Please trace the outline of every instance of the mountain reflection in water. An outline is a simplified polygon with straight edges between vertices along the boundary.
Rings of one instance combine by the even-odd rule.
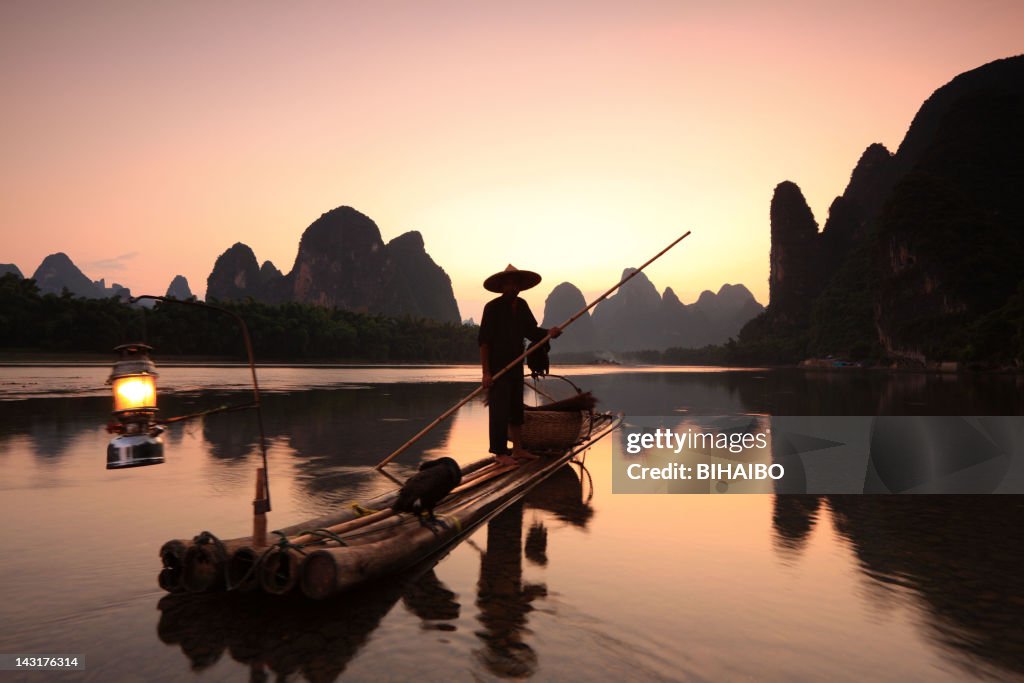
[[[927,635],[962,669],[978,676],[1000,670],[1024,676],[1024,536],[1024,500],[1019,496],[946,495],[938,496],[841,495],[823,496],[775,495],[773,519],[777,552],[788,560],[800,553],[823,508],[829,509],[835,530],[850,544],[873,599],[882,604],[895,601],[918,606]]]
[[[397,679],[593,678],[611,680],[1024,680],[1022,511],[1018,496],[1001,496],[611,495],[611,437],[588,454],[589,473],[566,468],[448,554],[386,583],[322,603],[244,595],[166,596],[156,587],[157,549],[165,540],[209,529],[224,538],[249,533],[253,476],[258,457],[253,413],[228,413],[170,427],[164,466],[109,473],[104,469],[110,399],[101,389],[108,370],[95,371],[97,392],[77,396],[26,368],[0,384],[0,516],[21,533],[0,567],[0,652],[83,652],[95,680]],[[295,369],[261,371],[273,502],[271,526],[290,524],[395,487],[369,468],[470,391],[476,367],[447,378],[445,369],[391,369],[375,384],[369,369],[355,382],[347,370]],[[1021,415],[1024,411],[1024,380],[1017,376],[957,377],[909,374],[773,370],[684,372],[658,368],[572,374],[572,379],[601,399],[600,407],[634,416],[741,416],[759,421],[765,415]],[[387,468],[397,479],[406,479],[423,459],[449,454],[465,464],[486,454],[486,408],[472,401]],[[195,390],[200,380],[214,386],[245,386],[242,370],[164,368],[161,377],[160,411],[167,417],[249,400],[247,391]],[[52,373],[82,387],[90,380],[71,367]],[[33,383],[30,395],[12,398],[9,388]]]
[[[453,404],[465,395],[466,389],[460,384],[396,384],[372,389],[316,390],[291,394],[270,394],[263,398],[264,426],[268,441],[295,452],[296,477],[314,504],[324,506],[349,500],[354,496],[370,495],[379,489],[382,479],[372,468],[386,455],[403,444],[436,418],[438,405]],[[231,419],[204,419],[201,432],[212,456],[221,459],[240,459],[256,454],[258,429],[255,415],[251,412],[231,415]],[[441,447],[449,441],[456,419],[443,422],[417,442],[401,460],[390,468],[393,473],[403,478],[412,473],[415,464],[424,454]],[[484,457],[486,446],[474,452],[460,454],[456,457],[463,463]],[[340,477],[344,478],[345,488],[339,492]]]

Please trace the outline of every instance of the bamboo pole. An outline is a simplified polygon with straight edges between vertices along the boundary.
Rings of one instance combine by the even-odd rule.
[[[481,384],[473,392],[450,408],[375,466],[375,469],[381,469],[421,438],[471,400],[484,391],[485,387]],[[692,231],[687,231],[599,297],[577,312],[558,327],[563,329],[569,326],[588,311],[606,298],[689,235]],[[551,339],[551,333],[549,332],[501,370],[492,376],[492,381],[495,381],[515,367],[533,351]]]
[[[160,552],[163,567],[158,578],[161,587],[170,592],[206,592],[228,587],[239,590],[250,590],[260,585],[261,572],[253,568],[265,550],[266,544],[259,545],[256,538],[250,536],[224,540],[219,544],[196,544],[194,539],[174,539],[165,543]],[[291,542],[307,542],[317,537],[304,533],[316,529],[332,529],[349,522],[356,522],[356,529],[383,519],[385,515],[368,520],[366,515],[359,517],[356,508],[346,505],[325,515],[278,529],[275,534],[283,535]],[[492,458],[484,458],[462,467],[464,484],[486,474],[496,466]],[[364,504],[367,508],[389,511],[397,498],[398,490],[393,490],[375,497]],[[350,532],[353,527],[344,527],[341,531]]]
[[[520,464],[508,465],[493,469],[484,474],[458,486],[451,491],[450,495],[460,493],[476,486],[484,482],[495,478],[501,475],[518,468]]]
[[[349,533],[355,530],[371,531],[366,527],[370,527],[397,514],[390,507],[359,518],[328,527],[324,530],[339,536],[344,533]],[[482,468],[479,473],[465,481],[451,491],[449,496],[468,490],[513,470],[518,468],[518,465],[503,466]],[[290,539],[291,543],[297,545],[325,539],[315,534],[306,534]]]
[[[226,587],[226,575],[225,568],[231,554],[237,549],[249,543],[240,541],[227,541],[225,542],[193,543],[186,551],[182,579],[182,584],[187,591],[195,593],[221,590]]]
[[[352,520],[350,520],[325,528],[324,530],[337,535],[371,524],[391,516],[394,514],[393,509],[389,507]],[[321,539],[320,536],[313,534],[304,534],[288,540],[295,545],[299,545]]]
[[[480,507],[473,501],[459,501],[452,508],[444,510],[443,517],[453,522],[439,530],[417,526],[402,534],[398,534],[370,543],[345,547],[330,547],[313,551],[301,561],[299,585],[307,596],[316,599],[321,599],[355,584],[361,578],[375,577],[395,571],[402,565],[408,563],[410,553],[417,553],[457,536],[472,519],[490,509],[493,504]],[[489,501],[496,495],[495,491],[490,491],[485,495]]]
[[[333,533],[348,532],[377,522],[390,516],[382,513],[391,512],[391,507],[397,499],[398,491],[387,494],[387,499],[382,496],[378,498],[382,503],[375,512],[352,519],[348,518],[329,524],[314,525],[310,524],[293,526],[287,535],[290,543],[295,544],[308,543],[321,537],[303,533],[310,530],[321,529]],[[462,473],[460,488],[454,489],[451,493],[469,488],[468,484],[492,472],[500,466],[492,459],[486,458],[469,464],[461,469]],[[368,505],[369,510],[375,506]]]
[[[162,546],[159,553],[163,567],[158,577],[158,583],[160,587],[169,592],[180,592],[184,590],[183,579],[185,559],[190,540],[182,539],[172,539]]]
[[[314,599],[323,599],[364,582],[398,571],[432,553],[436,553],[467,535],[474,527],[516,500],[566,464],[572,457],[612,431],[619,423],[613,418],[587,443],[569,449],[563,456],[555,459],[539,459],[514,468],[508,479],[485,486],[479,495],[470,500],[453,500],[439,508],[438,516],[450,523],[438,530],[419,526],[366,543],[347,547],[327,547],[313,551],[301,559],[299,586],[305,595]],[[486,475],[478,478],[479,484],[490,477]]]
[[[460,485],[470,482],[498,468],[499,466],[496,460],[491,460],[491,463],[486,466],[481,468],[462,478],[460,482]]]
[[[297,585],[298,580],[299,554],[290,548],[283,548],[275,547],[268,550],[259,572],[260,585],[268,594],[283,595],[289,592]]]
[[[231,553],[225,569],[228,589],[243,592],[249,592],[260,586],[260,579],[257,564],[265,550],[260,551],[250,546],[243,546]]]
[[[247,573],[249,556],[241,557],[236,566],[241,573],[229,572],[228,568],[231,558],[242,549],[254,549],[256,539],[251,536],[228,539],[217,543],[196,544],[195,540],[171,540],[160,550],[164,568],[160,578],[161,584],[167,591],[179,586],[191,592],[219,591],[229,578],[233,585]],[[352,519],[359,513],[347,505],[329,514],[287,527],[282,528],[277,531],[289,538],[306,530],[321,528]],[[390,507],[397,498],[397,491],[391,491],[367,501],[366,505],[376,507]]]
[[[253,504],[254,508],[253,525],[253,545],[258,548],[266,546],[267,518],[265,510],[269,509],[269,502],[267,486],[267,472],[265,468],[258,468],[257,473],[255,489],[255,494]]]
[[[189,591],[194,592],[217,590],[224,585],[241,590],[257,587],[259,580],[258,572],[249,570],[258,560],[265,546],[258,546],[253,536],[223,540],[224,553],[217,552],[216,544],[196,546],[195,539],[171,539],[160,550],[162,569],[158,577],[159,585],[169,592]],[[286,527],[279,528],[275,533],[294,541],[308,530],[326,528],[359,518],[358,513],[353,507],[346,505],[330,513]],[[471,463],[462,468],[464,482],[495,465],[492,458],[484,458]],[[397,498],[398,490],[383,493],[364,503],[370,509],[390,508]]]

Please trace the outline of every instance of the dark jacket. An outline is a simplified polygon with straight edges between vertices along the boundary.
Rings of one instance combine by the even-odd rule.
[[[535,318],[526,301],[518,297],[513,299],[502,295],[488,302],[483,311],[478,338],[479,345],[489,345],[488,363],[490,372],[496,374],[525,351],[524,338],[536,343],[547,334],[547,330],[539,327]]]

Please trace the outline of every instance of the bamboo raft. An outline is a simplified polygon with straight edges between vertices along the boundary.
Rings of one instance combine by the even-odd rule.
[[[376,579],[392,575],[450,548],[468,536],[472,530],[524,496],[569,461],[615,429],[621,421],[621,414],[580,412],[570,415],[574,425],[579,424],[577,435],[558,449],[532,447],[524,430],[524,444],[534,452],[544,451],[540,458],[519,465],[501,466],[489,457],[462,467],[462,481],[434,510],[440,525],[424,526],[418,516],[392,512],[398,488],[362,503],[345,505],[329,514],[271,532],[278,540],[265,546],[255,546],[253,536],[221,540],[206,530],[191,539],[172,539],[160,547],[161,566],[158,583],[167,592],[261,591],[279,595],[300,591],[311,599],[323,599]]]

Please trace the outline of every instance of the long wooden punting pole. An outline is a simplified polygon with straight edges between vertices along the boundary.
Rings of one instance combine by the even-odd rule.
[[[690,235],[692,231],[687,231],[599,297],[580,310],[559,326],[560,330],[566,328],[587,312],[614,292],[685,238]],[[374,468],[380,470],[400,454],[467,403],[481,393],[486,388],[481,384],[473,392],[453,406],[379,463]],[[500,371],[491,377],[495,381],[514,368],[534,350],[551,339],[552,334],[548,333]]]

